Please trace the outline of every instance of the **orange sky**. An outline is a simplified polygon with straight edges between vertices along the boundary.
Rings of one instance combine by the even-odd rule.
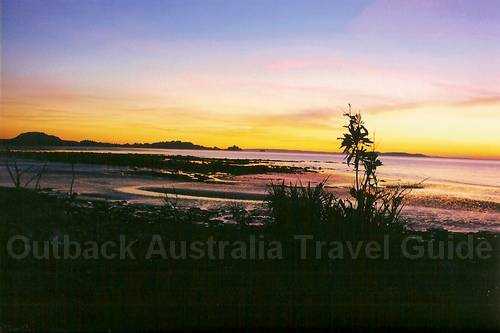
[[[2,123],[0,127],[2,137],[9,138],[26,131],[41,131],[72,140],[92,139],[101,141],[121,143],[132,142],[148,142],[170,140],[185,140],[208,146],[226,147],[233,144],[248,148],[296,149],[322,151],[337,151],[339,143],[336,139],[340,134],[345,121],[341,116],[346,107],[340,105],[331,109],[265,114],[227,110],[217,105],[211,108],[196,105],[165,107],[158,105],[142,107],[138,100],[111,100],[72,95],[66,92],[56,91],[50,93],[43,91],[40,96],[32,96],[21,101],[15,99],[2,102]],[[500,135],[498,130],[500,101],[486,99],[450,104],[421,104],[374,108],[367,108],[364,114],[368,127],[375,136],[378,151],[401,151],[433,155],[490,158],[498,158],[500,154]]]

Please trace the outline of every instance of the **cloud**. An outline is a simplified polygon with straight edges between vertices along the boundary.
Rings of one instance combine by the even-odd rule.
[[[20,110],[13,108],[8,108],[1,114],[5,121],[12,119],[15,119],[19,121],[40,122],[40,123],[47,122],[71,122],[84,116],[85,116],[85,113],[72,110],[51,109],[41,108],[32,108]]]
[[[291,111],[279,114],[263,115],[258,115],[250,117],[247,120],[256,127],[275,127],[305,128],[330,129],[337,129],[341,127],[339,122],[337,121],[346,110],[341,108],[312,108],[296,111]]]
[[[455,104],[455,105],[462,106],[470,107],[481,106],[491,106],[495,105],[496,106],[500,106],[500,95],[496,95],[498,96],[492,96],[483,98],[473,99],[466,100]]]
[[[433,112],[433,108],[467,108],[474,112],[473,108],[486,107],[500,107],[500,95],[481,98],[474,98],[456,101],[448,102],[444,101],[432,102],[404,103],[400,104],[389,104],[375,105],[366,109],[367,113],[373,114],[389,112],[395,112],[404,110],[419,109],[415,112]]]
[[[339,68],[343,69],[366,70],[376,70],[376,67],[368,65],[364,63],[350,60],[343,58],[324,57],[322,58],[288,58],[273,60],[265,64],[265,68],[269,70],[281,72],[282,71],[300,70],[309,69],[323,69],[328,68],[332,69]]]

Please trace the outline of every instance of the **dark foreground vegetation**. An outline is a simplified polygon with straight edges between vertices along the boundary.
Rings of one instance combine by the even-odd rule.
[[[439,252],[437,243],[451,240],[456,243],[469,240],[465,234],[452,234],[443,230],[389,234],[388,259],[367,257],[364,244],[357,259],[344,247],[344,258],[329,258],[326,250],[316,259],[314,246],[309,249],[307,259],[301,259],[300,242],[293,235],[311,235],[315,240],[330,241],[338,239],[329,229],[304,227],[301,233],[296,234],[272,221],[259,226],[251,224],[257,217],[251,213],[233,206],[230,211],[237,224],[222,224],[217,219],[216,212],[197,209],[180,209],[171,203],[158,207],[101,201],[83,201],[73,198],[14,188],[0,188],[0,243],[2,247],[0,286],[0,324],[4,329],[37,330],[157,330],[170,328],[267,327],[354,327],[381,328],[387,327],[412,328],[499,328],[498,303],[499,298],[498,269],[499,237],[493,234],[473,234],[473,242],[484,241],[491,243],[493,256],[489,259],[461,259],[453,255],[453,259],[431,259],[429,254],[413,260],[402,255],[401,244],[406,237],[420,237],[425,247],[432,245],[435,257]],[[60,253],[66,241],[83,243],[94,240],[100,246],[109,241],[119,242],[121,234],[128,242],[136,240],[132,248],[135,259],[83,258],[70,251],[75,258],[57,259],[51,251],[44,260],[45,253],[43,249],[22,259],[14,259],[7,253],[6,244],[14,235],[25,235],[33,247],[42,247],[42,242],[58,241]],[[178,243],[173,253],[169,248],[168,241],[185,241],[189,244],[197,240],[205,244],[211,236],[216,241],[241,241],[248,245],[251,239],[282,242],[284,251],[278,259],[266,244],[264,260],[249,254],[243,259],[226,250],[224,258],[211,259],[207,253],[200,258],[193,257],[188,245],[187,256],[183,257]],[[161,235],[167,251],[168,259],[158,255],[145,259],[154,235]],[[343,234],[342,244],[367,238]],[[16,253],[23,253],[19,240],[14,246]],[[383,242],[382,235],[370,238]]]

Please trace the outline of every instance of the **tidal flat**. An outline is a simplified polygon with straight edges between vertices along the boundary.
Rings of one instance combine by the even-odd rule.
[[[250,209],[263,205],[269,184],[275,183],[314,185],[326,180],[326,189],[339,197],[347,198],[353,179],[352,175],[337,155],[319,154],[308,154],[208,151],[169,151],[136,149],[124,150],[119,149],[87,151],[71,150],[57,151],[13,151],[0,153],[0,186],[13,186],[5,166],[6,161],[17,161],[21,170],[26,170],[24,182],[43,169],[43,174],[39,186],[61,192],[68,192],[74,172],[74,191],[84,198],[108,200],[124,200],[131,203],[161,205],[165,195],[175,199],[180,206],[218,209],[233,204],[238,204]],[[500,185],[495,183],[500,164],[496,161],[478,161],[420,158],[385,157],[380,177],[381,185],[390,188],[401,186],[412,187],[402,214],[413,229],[444,228],[451,231],[468,232],[485,231],[500,232]]]

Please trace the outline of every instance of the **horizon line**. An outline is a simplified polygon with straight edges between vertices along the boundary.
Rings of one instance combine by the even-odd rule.
[[[186,142],[208,148],[216,148],[222,150],[227,150],[216,146],[211,146],[211,147],[195,143],[191,141],[173,140],[168,141],[168,140],[163,141],[147,142],[121,143],[97,141],[92,139],[74,140],[63,139],[57,135],[47,133],[40,131],[28,131],[20,133],[14,137],[10,138],[0,137],[0,140],[12,140],[25,133],[41,133],[50,136],[54,136],[64,141],[75,141],[79,143],[83,141],[92,141],[97,143],[115,145],[120,145],[149,144],[161,142]],[[482,160],[491,161],[500,161],[500,157],[477,157],[455,156],[444,156],[430,155],[422,153],[413,153],[402,151],[377,151],[378,153],[383,155],[388,154],[393,154],[410,155],[407,157],[433,158],[446,159]],[[341,155],[342,151],[329,151],[296,149],[278,148],[243,148],[238,145],[235,145],[241,148],[242,151],[276,151],[304,153],[336,154]],[[149,149],[147,148],[142,148],[138,147],[137,149]],[[157,149],[168,149],[166,148],[154,148]],[[413,156],[415,155],[421,155],[419,156]]]

